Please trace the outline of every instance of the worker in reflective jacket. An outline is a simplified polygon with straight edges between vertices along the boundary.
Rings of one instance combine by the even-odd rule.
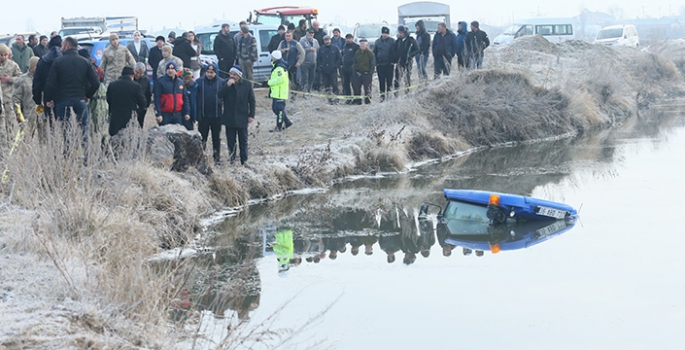
[[[176,124],[182,124],[184,120],[190,120],[189,109],[189,102],[184,91],[185,88],[183,80],[177,76],[177,66],[175,62],[169,62],[166,66],[165,75],[157,80],[155,84],[155,108],[156,120],[159,125]]]
[[[271,53],[272,61],[272,69],[270,78],[268,82],[270,90],[269,97],[272,98],[272,110],[276,116],[276,126],[275,131],[280,131],[291,126],[292,122],[287,118],[285,110],[287,101],[289,96],[289,80],[287,63],[283,61],[281,51],[276,50]]]

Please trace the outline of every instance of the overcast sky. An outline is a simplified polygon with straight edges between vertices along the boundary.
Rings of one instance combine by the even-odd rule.
[[[313,6],[319,9],[319,18],[321,22],[328,23],[332,22],[351,27],[357,22],[384,21],[397,24],[397,7],[412,1],[370,1],[354,0],[326,1],[300,0],[285,1],[281,0],[224,1],[216,0],[190,1],[144,1],[122,0],[85,2],[81,0],[35,0],[30,2],[30,7],[12,12],[4,11],[0,26],[0,33],[24,32],[32,29],[44,33],[59,29],[61,17],[92,16],[120,16],[131,15],[138,16],[140,29],[154,31],[177,27],[189,29],[223,19],[234,21],[244,20],[252,9],[283,5]],[[681,4],[672,0],[654,0],[648,1],[626,0],[621,1],[609,0],[590,0],[562,2],[557,1],[511,0],[449,1],[439,0],[451,6],[452,22],[477,20],[494,25],[505,25],[511,22],[513,18],[522,18],[538,16],[570,17],[578,14],[580,10],[585,7],[592,11],[608,12],[611,7],[621,7],[627,18],[644,17],[659,17],[680,12]]]

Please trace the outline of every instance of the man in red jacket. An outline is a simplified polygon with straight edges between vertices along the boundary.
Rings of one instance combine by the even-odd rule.
[[[160,125],[175,124],[182,124],[183,120],[190,120],[189,109],[189,102],[184,92],[185,86],[184,81],[177,76],[177,65],[172,61],[166,64],[166,68],[165,75],[158,79],[155,85],[155,108],[156,120]]]

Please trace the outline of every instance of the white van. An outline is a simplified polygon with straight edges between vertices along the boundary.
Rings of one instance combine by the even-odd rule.
[[[278,25],[249,25],[250,32],[256,39],[258,51],[258,60],[253,67],[254,81],[262,83],[266,83],[269,80],[272,68],[270,54],[268,50],[268,45],[272,36],[278,34]],[[201,41],[202,45],[201,60],[204,62],[217,62],[216,56],[213,50],[213,44],[216,37],[221,30],[220,23],[211,27],[196,30],[195,33],[197,38]],[[238,32],[239,28],[237,24],[230,23],[230,35],[233,36]]]
[[[575,39],[575,35],[572,18],[532,18],[519,20],[505,30],[505,32],[497,36],[493,41],[493,45],[500,45],[510,43],[515,39],[523,36],[532,35],[540,35],[549,41],[555,43]]]
[[[596,38],[593,43],[596,44],[603,44],[609,46],[620,46],[639,47],[640,43],[638,33],[634,25],[627,24],[629,25],[615,25],[604,27],[599,31]]]

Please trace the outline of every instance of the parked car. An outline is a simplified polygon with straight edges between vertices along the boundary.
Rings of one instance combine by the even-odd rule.
[[[593,43],[596,44],[601,44],[609,46],[620,46],[639,47],[640,43],[638,33],[634,25],[629,24],[627,25],[615,25],[604,27],[599,31],[596,38]]]
[[[389,28],[391,37],[395,37],[396,26],[392,26],[386,22],[382,22],[378,23],[366,23],[362,24],[358,23],[354,26],[352,34],[353,34],[355,42],[358,44],[361,39],[366,39],[368,42],[368,46],[372,51],[376,40],[381,37],[381,31],[384,26]]]
[[[253,67],[254,81],[260,83],[266,83],[269,79],[272,68],[270,54],[268,50],[268,45],[272,36],[278,34],[278,25],[249,25],[250,33],[256,38],[258,51],[258,60]],[[195,30],[196,36],[202,44],[202,49],[200,58],[204,67],[210,62],[216,63],[217,59],[213,49],[214,41],[221,29],[220,25],[216,25],[211,27]],[[239,28],[237,24],[231,24],[231,30],[230,35],[233,36],[238,32]]]
[[[540,35],[549,41],[555,43],[576,39],[573,24],[573,19],[569,18],[533,18],[529,19],[522,19],[517,21],[508,28],[501,34],[494,38],[493,45],[500,45],[507,44],[520,37],[531,35]]]

